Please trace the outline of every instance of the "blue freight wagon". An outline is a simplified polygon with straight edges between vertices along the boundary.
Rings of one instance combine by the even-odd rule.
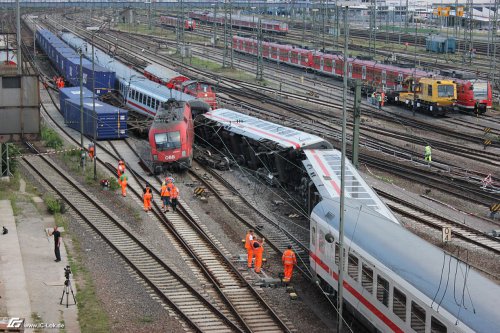
[[[79,75],[80,71],[80,55],[55,35],[48,30],[40,29],[36,31],[36,40],[38,44],[44,51],[59,73],[64,76],[67,82],[74,86],[80,86],[80,81]],[[115,89],[115,73],[101,66],[95,65],[94,73],[95,75],[95,95],[101,95]],[[83,84],[86,88],[91,89],[93,85],[92,74],[92,63],[84,58],[82,61],[82,78]]]
[[[94,138],[94,128],[96,132],[96,140],[104,140],[121,139],[127,137],[127,125],[128,111],[102,102],[95,98],[95,117],[93,110],[93,102],[91,90],[84,89],[83,93],[84,97],[83,102],[83,119],[84,135]],[[74,129],[80,131],[81,110],[80,99],[80,92],[78,87],[72,87],[70,88],[64,88],[60,89],[60,110],[65,120],[65,124],[69,127]]]
[[[435,35],[431,35],[426,38],[426,51],[438,53],[455,53],[456,49],[456,39],[453,37],[446,37]]]

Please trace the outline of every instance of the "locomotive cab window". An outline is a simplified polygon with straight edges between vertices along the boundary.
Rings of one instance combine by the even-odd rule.
[[[446,326],[437,319],[433,317],[431,317],[431,333],[447,333],[447,329]]]
[[[425,310],[420,306],[414,302],[412,300],[411,305],[411,328],[417,332],[418,333],[425,333],[425,316],[426,318]]]
[[[399,291],[396,287],[393,290],[393,311],[402,321],[406,321],[406,296],[403,292]]]
[[[438,97],[454,97],[455,93],[454,92],[455,90],[453,85],[444,85],[444,84],[438,86]]]
[[[371,293],[373,292],[373,270],[365,264],[362,264],[362,285],[364,289]]]
[[[157,148],[158,151],[162,151],[181,147],[180,134],[179,130],[174,132],[170,132],[162,133],[155,134],[155,141]]]

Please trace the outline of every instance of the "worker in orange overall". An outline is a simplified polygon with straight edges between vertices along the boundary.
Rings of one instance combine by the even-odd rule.
[[[161,188],[160,193],[162,204],[162,209],[164,213],[168,212],[169,211],[168,207],[170,203],[169,200],[169,193],[167,185],[165,181],[162,184]]]
[[[121,159],[118,163],[118,165],[117,172],[119,178],[126,170],[125,165],[125,164]]]
[[[144,190],[143,198],[144,206],[144,211],[148,211],[152,209],[151,202],[153,196],[152,195],[151,190],[148,184],[147,184]]]
[[[296,256],[292,249],[292,245],[289,245],[287,250],[283,253],[282,258],[282,262],[284,266],[284,277],[283,282],[289,282],[291,279],[294,265],[298,264],[297,263]]]
[[[263,237],[262,240],[254,240],[252,244],[253,246],[253,252],[255,256],[255,266],[254,271],[257,273],[261,273],[261,270],[262,262],[264,247],[263,249],[264,239]]]
[[[172,207],[172,210],[175,212],[177,208],[179,192],[178,188],[172,183],[171,189],[170,192],[170,199]]]
[[[128,176],[124,173],[122,173],[119,179],[119,183],[121,186],[122,192],[122,196],[125,197],[126,197],[126,191],[128,180]]]
[[[253,230],[250,229],[247,233],[246,235],[245,242],[245,247],[247,251],[247,266],[248,268],[252,268],[253,256],[253,251],[252,244],[254,239]]]
[[[95,152],[95,148],[93,144],[91,144],[93,143],[89,144],[88,153],[90,160],[93,161],[94,156]]]
[[[65,87],[64,79],[61,77],[59,77],[58,88],[60,89]]]

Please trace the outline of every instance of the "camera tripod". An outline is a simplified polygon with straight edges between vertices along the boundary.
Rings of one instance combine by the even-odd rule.
[[[76,304],[76,300],[69,277],[67,277],[65,282],[64,283],[64,287],[60,302],[61,306],[63,304],[63,300],[65,293],[66,295],[66,306],[68,309],[68,304],[69,294],[70,290],[71,292],[75,306]]]

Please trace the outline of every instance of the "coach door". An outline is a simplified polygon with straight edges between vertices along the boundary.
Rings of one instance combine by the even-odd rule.
[[[352,63],[349,63],[348,66],[348,78],[352,78],[352,73],[353,67]]]
[[[381,78],[382,84],[386,85],[384,84],[386,84],[387,75],[386,70],[382,70],[382,80]]]
[[[366,80],[366,66],[362,66],[362,80]]]
[[[323,56],[320,56],[320,71],[324,71],[324,60]]]

